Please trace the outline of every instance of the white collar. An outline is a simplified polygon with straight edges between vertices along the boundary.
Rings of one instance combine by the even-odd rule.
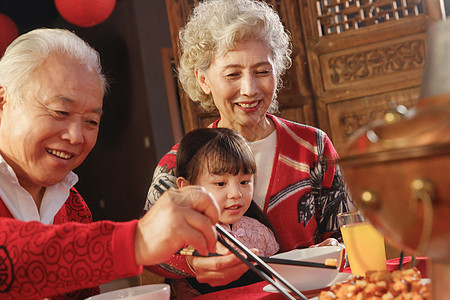
[[[70,189],[78,182],[78,176],[74,173],[70,171],[63,181],[54,185],[47,187],[42,200],[40,210],[39,212],[36,205],[31,195],[20,185],[17,177],[14,171],[6,162],[0,154],[0,197],[15,219],[26,221],[39,221],[44,224],[52,224],[54,217],[68,198],[70,193]]]

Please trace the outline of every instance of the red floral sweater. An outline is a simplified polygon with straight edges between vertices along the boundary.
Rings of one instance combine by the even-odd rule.
[[[69,197],[57,214],[54,219],[54,225],[44,225],[38,221],[24,222],[14,219],[0,198],[0,299],[37,299],[47,297],[54,299],[82,299],[99,293],[98,285],[120,277],[134,276],[141,272],[142,267],[136,265],[134,258],[134,238],[137,221],[118,223],[107,221],[103,221],[92,223],[92,215],[85,202],[76,190],[72,187]]]
[[[332,162],[339,157],[327,135],[319,129],[293,122],[267,114],[268,118],[273,121],[276,127],[277,142],[269,186],[266,195],[264,209],[274,229],[280,245],[280,253],[297,248],[304,248],[319,243],[327,238],[332,237],[342,241],[337,221],[337,213],[349,210],[349,201],[340,169]],[[161,179],[175,184],[175,174],[177,143],[160,161],[155,170],[144,211],[149,209],[159,196],[159,192],[153,186]],[[172,259],[163,264],[159,265],[160,269],[153,267],[145,267],[162,276],[175,277],[193,275],[186,263],[185,258],[175,254]],[[218,120],[213,123],[211,127],[217,127]]]

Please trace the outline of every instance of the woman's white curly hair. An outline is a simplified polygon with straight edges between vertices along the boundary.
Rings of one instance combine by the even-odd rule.
[[[205,94],[198,83],[195,74],[196,68],[206,72],[216,54],[221,55],[234,48],[236,44],[253,38],[261,41],[271,50],[274,60],[277,91],[282,87],[281,77],[291,65],[291,50],[290,35],[284,27],[278,15],[273,8],[263,1],[253,0],[207,0],[200,2],[194,8],[186,26],[179,32],[181,56],[178,72],[178,77],[184,89],[192,100],[201,104],[208,112],[216,109],[211,95]],[[273,113],[278,110],[278,103],[275,95],[268,112]]]

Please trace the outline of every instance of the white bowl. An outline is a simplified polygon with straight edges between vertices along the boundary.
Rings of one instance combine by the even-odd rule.
[[[343,249],[338,246],[325,246],[313,248],[298,249],[274,255],[273,258],[277,258],[313,262],[324,263],[326,258],[337,259],[337,269],[320,268],[289,265],[269,263],[269,266],[296,288],[301,291],[313,290],[326,287],[334,280],[339,273],[339,269],[342,262]],[[275,279],[278,283],[282,283],[279,280]]]
[[[116,299],[137,300],[170,300],[170,286],[167,284],[148,284],[150,285],[145,285],[116,290],[87,298],[86,300],[112,300]]]

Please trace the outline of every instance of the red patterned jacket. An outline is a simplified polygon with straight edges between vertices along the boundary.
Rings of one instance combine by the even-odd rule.
[[[349,201],[340,169],[334,165],[333,160],[337,159],[338,155],[331,141],[325,133],[319,129],[313,127],[300,124],[267,114],[268,118],[275,123],[277,135],[277,142],[270,181],[265,200],[264,211],[267,215],[274,229],[280,245],[280,253],[297,248],[304,248],[318,243],[332,236],[342,242],[337,220],[337,213],[349,210]],[[176,159],[177,143],[160,161],[154,173],[153,180],[149,191],[145,208],[149,208],[159,196],[159,192],[153,187],[161,178],[167,182],[175,182],[174,172],[176,165]],[[193,275],[184,258],[179,255],[174,255],[171,260],[159,265],[160,269],[155,266],[147,267],[151,271],[166,277],[175,277]],[[217,127],[218,120],[213,123],[211,127]]]
[[[85,202],[76,190],[72,187],[69,197],[54,218],[54,225],[44,225],[38,221],[26,222],[15,220],[0,198],[0,299],[37,299],[47,297],[54,299],[82,299],[99,293],[98,285],[120,277],[134,276],[141,272],[142,267],[137,266],[134,260],[134,238],[137,221],[118,223],[107,221],[103,221],[92,223],[92,215]]]

